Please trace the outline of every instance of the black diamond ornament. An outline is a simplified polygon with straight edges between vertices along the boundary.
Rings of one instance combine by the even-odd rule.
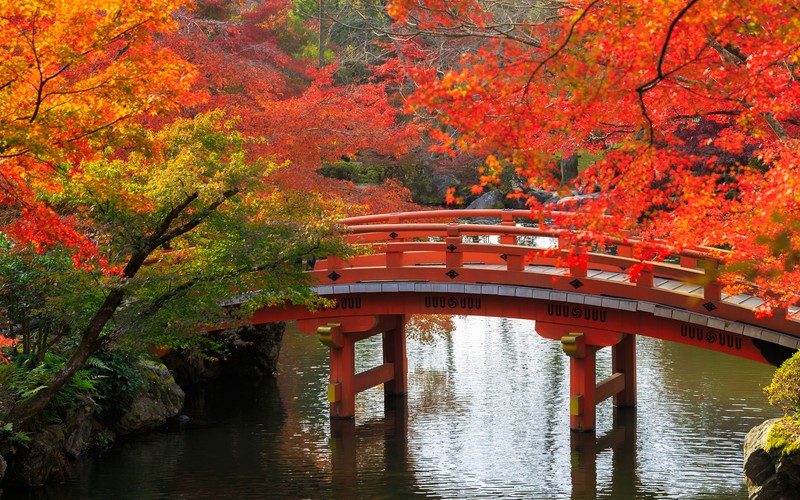
[[[451,279],[455,279],[458,275],[459,277],[459,272],[458,274],[455,270],[451,270],[446,273],[446,275]]]
[[[505,261],[509,260],[508,259],[508,255],[507,254],[504,254],[500,255],[500,258]]]
[[[706,310],[710,312],[715,310],[718,308],[712,302],[708,302],[704,304],[703,305],[703,306]]]
[[[335,282],[336,281],[341,277],[341,275],[337,273],[335,271],[331,273],[328,276],[331,280]]]
[[[449,250],[451,252],[455,251],[457,248],[457,246],[453,244],[450,244],[450,245],[446,247],[448,251]]]
[[[578,279],[575,279],[572,281],[568,283],[574,288],[577,289],[585,285]]]
[[[389,234],[390,238],[392,239],[396,239],[399,235],[399,234],[393,231],[393,232]]]

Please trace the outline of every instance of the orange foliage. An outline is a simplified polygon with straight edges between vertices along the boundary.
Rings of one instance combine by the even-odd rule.
[[[57,198],[63,187],[80,168],[80,162],[92,158],[101,148],[122,144],[131,137],[130,118],[144,112],[156,112],[176,107],[183,101],[194,73],[169,50],[157,50],[152,43],[153,34],[175,27],[170,13],[187,0],[149,1],[137,2],[136,8],[110,7],[108,2],[97,0],[55,3],[36,0],[1,3],[0,8],[0,127],[0,207],[4,208],[0,231],[39,250],[58,242],[77,248],[77,261],[97,258],[93,243],[75,229],[74,220],[57,214],[47,202]]]
[[[0,334],[0,362],[4,363],[8,363],[9,361],[5,356],[3,352],[4,349],[10,348],[14,346],[18,343],[18,339],[11,339],[4,336]]]
[[[295,59],[286,52],[299,42],[288,18],[288,1],[272,0],[240,9],[240,15],[221,20],[201,17],[206,11],[182,13],[181,28],[162,41],[198,66],[197,92],[207,95],[207,101],[188,111],[193,113],[201,109],[224,108],[229,116],[241,117],[237,127],[243,134],[260,139],[250,146],[250,152],[260,157],[269,157],[280,163],[288,162],[289,166],[281,171],[275,182],[284,189],[312,189],[336,197],[342,193],[346,202],[369,206],[372,211],[403,209],[408,204],[395,185],[387,185],[383,196],[374,196],[375,188],[360,190],[341,182],[324,178],[313,172],[327,162],[334,162],[344,158],[355,158],[358,153],[367,150],[383,155],[396,157],[407,152],[418,136],[418,126],[411,124],[403,124],[390,88],[401,68],[391,64],[376,69],[376,77],[357,85],[336,83],[336,65],[316,70],[314,62]]]
[[[481,185],[496,184],[502,167],[509,167],[528,180],[530,187],[556,188],[553,170],[555,152],[587,151],[600,158],[570,185],[573,192],[591,195],[580,206],[580,226],[586,238],[602,240],[602,234],[623,235],[627,230],[648,240],[666,239],[675,250],[703,245],[733,249],[724,277],[732,287],[756,283],[770,306],[796,303],[800,286],[800,202],[797,125],[800,114],[800,21],[795,3],[775,0],[717,2],[710,0],[648,0],[633,2],[602,2],[595,0],[573,0],[560,4],[560,18],[536,21],[535,16],[519,19],[516,25],[463,55],[460,63],[448,69],[418,67],[413,74],[419,90],[412,98],[413,110],[426,110],[438,119],[440,151],[464,150],[487,157]],[[418,28],[439,33],[492,26],[497,4],[476,0],[394,0],[389,9],[400,22],[413,18]],[[542,207],[531,199],[534,210]]]
[[[411,315],[406,324],[406,334],[411,338],[424,343],[433,343],[437,338],[446,336],[454,332],[455,326],[453,322],[454,316],[442,314],[425,314],[423,315]]]

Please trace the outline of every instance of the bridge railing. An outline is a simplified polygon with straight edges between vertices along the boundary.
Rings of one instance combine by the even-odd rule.
[[[589,270],[630,273],[639,286],[652,287],[655,279],[660,278],[703,285],[704,297],[710,300],[721,300],[721,287],[716,278],[716,271],[723,259],[723,251],[702,248],[683,250],[674,254],[673,262],[655,261],[634,257],[642,253],[642,241],[634,237],[608,238],[600,245],[575,238],[575,229],[555,226],[549,223],[540,227],[538,214],[534,220],[529,210],[441,210],[372,215],[348,218],[341,221],[350,230],[349,241],[373,247],[373,253],[358,257],[349,264],[334,259],[328,263],[329,270],[355,265],[393,267],[442,265],[457,269],[470,262],[505,266],[507,271],[521,272],[527,263],[567,268],[571,276],[584,277]],[[542,214],[542,219],[561,220],[571,217],[569,213],[551,212]],[[465,237],[490,238],[497,242],[465,242]],[[649,248],[663,254],[670,248],[665,244],[656,244]],[[486,224],[486,219],[497,219],[500,224]],[[478,223],[463,222],[469,219],[477,219]]]

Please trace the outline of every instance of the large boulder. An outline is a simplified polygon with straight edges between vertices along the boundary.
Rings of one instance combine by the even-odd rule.
[[[63,428],[65,432],[65,450],[68,456],[72,459],[79,457],[88,449],[92,437],[94,422],[94,415],[96,407],[95,401],[90,396],[84,396],[66,410],[63,419]]]
[[[527,191],[528,196],[534,199],[542,205],[558,203],[559,197],[556,193],[536,188],[532,188]]]
[[[235,331],[236,336],[229,348],[230,353],[224,364],[226,373],[237,378],[258,378],[270,375],[276,371],[283,336],[285,328],[285,323],[280,322],[276,323],[260,324],[240,328]]]
[[[768,451],[768,441],[770,432],[781,419],[773,419],[765,422],[749,431],[745,438],[744,447],[744,472],[750,500],[786,500],[798,498],[798,491],[800,491],[800,453],[794,453],[784,454],[782,449],[774,448]]]
[[[166,424],[169,419],[177,415],[182,409],[185,397],[184,391],[180,388],[169,371],[163,364],[143,360],[141,367],[144,381],[144,385],[135,397],[128,410],[113,426],[113,430],[120,435],[128,434],[140,431],[151,430]]]
[[[221,378],[223,371],[223,366],[221,357],[194,349],[187,349],[183,350],[177,350],[169,352],[161,358],[162,362],[167,366],[180,386],[185,387],[203,383]]]
[[[480,209],[503,208],[504,206],[505,195],[501,192],[496,190],[492,190],[485,193],[470,203],[467,207],[467,209]]]
[[[586,203],[595,199],[599,196],[599,193],[592,193],[588,194],[577,194],[560,198],[557,203],[557,209],[564,211],[575,211],[582,207]]]

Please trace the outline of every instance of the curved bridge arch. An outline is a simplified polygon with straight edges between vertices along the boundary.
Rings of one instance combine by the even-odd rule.
[[[332,257],[314,262],[311,272],[317,294],[337,300],[335,308],[312,313],[300,307],[266,308],[254,313],[253,322],[297,319],[305,332],[320,331],[321,339],[331,347],[331,383],[329,393],[332,417],[353,417],[353,394],[373,385],[386,382],[387,393],[405,393],[405,339],[402,327],[404,315],[420,313],[464,314],[534,319],[539,335],[562,341],[565,353],[571,356],[571,427],[580,430],[594,429],[594,405],[609,396],[624,405],[635,405],[635,335],[644,335],[714,350],[757,361],[778,364],[800,347],[800,323],[794,319],[797,310],[779,310],[771,317],[757,318],[754,311],[763,300],[748,294],[727,296],[715,278],[721,260],[720,251],[698,247],[675,255],[671,262],[644,262],[634,257],[638,241],[633,238],[609,240],[612,245],[587,251],[574,236],[575,228],[554,226],[530,219],[529,210],[441,210],[355,217],[341,221],[350,229],[349,240],[370,250],[347,261]],[[384,334],[384,365],[363,374],[352,374],[352,343],[376,333]],[[611,345],[615,371],[608,380],[594,386],[594,351]],[[630,279],[629,269],[642,268],[635,282]],[[553,213],[553,217],[568,221],[569,215]]]
[[[315,312],[296,306],[279,309],[272,308],[259,310],[252,319],[257,323],[284,320],[298,320],[302,331],[315,334],[317,327],[355,317],[390,315],[443,314],[487,316],[535,320],[538,334],[556,340],[573,331],[589,332],[599,343],[613,342],[620,334],[641,335],[712,350],[759,362],[778,365],[794,353],[794,337],[772,330],[640,300],[624,299],[509,285],[413,282],[390,282],[334,285],[315,287],[318,294],[338,302],[333,309]]]

